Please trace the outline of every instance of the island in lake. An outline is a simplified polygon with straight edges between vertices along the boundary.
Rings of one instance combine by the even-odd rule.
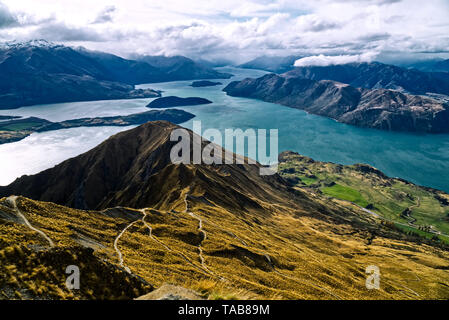
[[[168,110],[154,110],[123,116],[98,117],[92,118],[86,118],[67,120],[60,122],[52,122],[41,118],[33,117],[7,121],[0,123],[0,144],[13,142],[21,140],[28,136],[34,132],[41,132],[64,129],[80,127],[109,126],[120,126],[139,125],[150,121],[163,120],[169,121],[173,123],[181,123],[193,119],[194,115],[185,111],[176,109],[170,109]]]
[[[196,87],[206,87],[219,85],[223,84],[220,82],[216,82],[204,80],[200,80],[202,81],[195,81],[189,86]]]
[[[149,103],[146,107],[149,108],[166,108],[184,106],[191,106],[196,105],[209,104],[213,102],[209,100],[204,98],[196,97],[181,98],[176,96],[166,96],[168,97],[164,97],[156,99]]]

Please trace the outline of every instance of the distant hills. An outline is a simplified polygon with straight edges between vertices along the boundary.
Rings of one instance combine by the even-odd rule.
[[[160,56],[135,56],[136,60],[146,63],[160,70],[163,74],[157,82],[168,81],[204,79],[229,79],[232,75],[228,73],[223,73],[216,71],[210,67],[192,60],[183,56],[174,56],[170,57]]]
[[[74,48],[53,44],[42,40],[23,43],[16,43],[0,46],[0,109],[8,109],[37,104],[77,101],[133,98],[140,97],[158,97],[159,93],[147,90],[144,95],[137,96],[134,88],[134,84],[191,79],[218,78],[229,78],[230,74],[222,74],[183,57],[140,57],[140,61],[125,59],[108,53],[91,51],[81,48]]]
[[[314,80],[332,80],[348,84],[354,87],[358,87],[372,89],[379,89],[381,88],[402,91],[408,93],[417,94],[435,93],[449,95],[449,73],[424,72],[376,62],[371,63],[354,63],[338,65],[297,67],[287,73],[286,76],[291,77],[302,78]]]
[[[294,62],[303,56],[290,55],[292,56],[261,56],[240,65],[238,67],[249,69],[258,69],[272,72],[277,73],[283,73],[292,70],[294,67]]]
[[[449,59],[444,60],[442,59],[438,59],[434,60],[428,60],[420,61],[413,63],[405,64],[404,66],[408,68],[415,69],[422,71],[429,72],[449,72]]]
[[[398,91],[383,89],[373,89],[357,88],[348,84],[329,80],[311,80],[310,78],[323,78],[330,77],[326,71],[334,69],[321,68],[316,69],[324,73],[314,72],[315,68],[308,69],[299,68],[281,75],[269,74],[257,79],[246,79],[239,82],[231,82],[223,91],[232,96],[254,98],[276,103],[304,110],[311,113],[332,118],[344,123],[365,127],[387,130],[412,131],[435,133],[449,132],[449,106],[445,103],[429,98],[404,94]],[[345,78],[338,76],[342,81],[361,83],[363,77],[353,79],[348,74]],[[368,76],[366,84],[372,85],[368,80],[374,78]],[[337,70],[346,70],[344,65]],[[353,66],[349,66],[349,70],[353,70]],[[393,80],[387,83],[392,84]]]

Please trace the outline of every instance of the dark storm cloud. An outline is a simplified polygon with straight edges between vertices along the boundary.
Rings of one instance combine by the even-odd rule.
[[[385,40],[389,39],[392,36],[388,33],[373,33],[375,34],[370,34],[359,37],[358,40],[360,40],[364,42],[369,42]]]
[[[74,27],[68,26],[61,22],[55,22],[39,26],[36,30],[31,33],[31,38],[40,38],[52,41],[82,41],[97,42],[106,41],[105,37],[94,30],[86,27]]]
[[[113,15],[116,10],[116,7],[114,6],[107,6],[100,12],[92,23],[93,24],[99,24],[103,23],[112,22],[113,20]]]
[[[0,1],[0,28],[6,28],[15,26],[19,24],[17,18],[14,14],[10,12],[9,8],[2,3]]]

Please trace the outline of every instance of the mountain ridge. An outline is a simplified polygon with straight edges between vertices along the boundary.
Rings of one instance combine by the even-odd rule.
[[[0,47],[0,109],[12,109],[30,105],[80,101],[119,99],[131,99],[135,97],[135,85],[137,84],[212,77],[217,78],[231,76],[200,65],[185,57],[176,57],[174,63],[170,57],[158,57],[158,64],[169,64],[162,67],[154,66],[142,61],[130,60],[108,53],[88,50],[83,48],[75,48],[49,43],[43,40],[20,43],[14,43]],[[147,98],[160,96],[157,92],[143,96]]]
[[[449,106],[445,103],[426,97],[409,95],[396,91],[384,89],[368,89],[358,88],[342,83],[330,80],[313,80],[302,77],[290,72],[282,75],[269,74],[256,79],[249,78],[238,82],[232,82],[223,89],[228,95],[260,99],[264,101],[276,103],[304,110],[311,113],[332,118],[343,123],[364,127],[386,130],[409,131],[436,133],[449,132]]]

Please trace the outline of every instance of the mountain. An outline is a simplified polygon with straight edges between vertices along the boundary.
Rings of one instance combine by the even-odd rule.
[[[413,63],[409,64],[406,64],[405,67],[410,68],[416,69],[421,71],[430,72],[449,72],[449,59],[444,60],[442,59],[436,59],[432,60],[426,60]]]
[[[159,120],[113,136],[92,150],[36,175],[22,177],[9,186],[0,188],[0,229],[0,297],[70,299],[130,299],[149,293],[155,288],[165,288],[165,284],[180,285],[208,299],[440,299],[448,296],[448,252],[443,243],[419,238],[400,231],[393,225],[359,208],[292,184],[278,175],[259,176],[260,164],[197,165],[171,163],[169,155],[174,143],[169,138],[172,131],[181,127]],[[78,265],[82,275],[80,290],[68,290],[65,285],[65,265]],[[366,269],[372,264],[381,269],[381,287],[377,290],[366,290]],[[31,199],[10,194],[28,195]],[[80,210],[72,207],[91,209]]]
[[[162,71],[165,75],[157,82],[170,81],[204,79],[227,79],[233,76],[231,74],[218,72],[211,68],[196,62],[191,59],[181,56],[173,56],[169,57],[163,56],[136,56],[135,59],[139,61],[144,62]]]
[[[126,59],[107,53],[87,50],[82,48],[73,48],[55,44],[41,40],[21,43],[11,43],[0,46],[0,109],[9,109],[38,104],[96,100],[119,99],[133,99],[142,94],[134,89],[135,84],[192,79],[217,78],[229,78],[230,74],[222,74],[212,69],[197,64],[185,57],[142,57],[152,63]],[[143,96],[145,98],[161,96],[158,92],[147,90]]]
[[[432,70],[432,71],[437,72],[449,72],[449,59],[445,59],[447,60],[439,61],[433,65]]]
[[[30,42],[0,47],[0,109],[9,109],[38,104],[78,101],[134,98],[138,96],[147,98],[161,96],[158,92],[150,90],[143,92],[137,92],[133,86],[119,81],[99,63],[87,56],[72,48],[45,42]]]
[[[378,89],[382,88],[402,91],[403,93],[417,94],[436,93],[449,95],[449,74],[445,73],[431,72],[424,72],[412,69],[408,69],[376,62],[370,63],[353,63],[340,65],[320,66],[297,67],[287,73],[286,77],[303,78],[313,80],[332,80],[348,84],[354,87],[358,87],[372,89]]]
[[[171,196],[169,191],[179,184],[188,185],[193,189],[203,189],[209,196],[208,200],[225,205],[241,208],[245,206],[258,206],[251,198],[256,196],[267,201],[277,201],[276,196],[270,194],[268,184],[274,184],[279,191],[271,191],[276,194],[287,188],[277,176],[263,178],[259,176],[258,167],[253,165],[202,166],[173,165],[170,160],[170,150],[177,143],[169,140],[171,131],[179,127],[168,122],[158,121],[145,124],[136,128],[113,136],[89,152],[64,162],[55,167],[32,176],[24,176],[18,179],[7,187],[0,187],[0,195],[19,194],[33,199],[47,201],[80,209],[102,209],[118,205],[137,208],[146,206],[159,207]],[[219,190],[214,188],[218,181],[221,185]],[[204,187],[207,180],[208,188]],[[221,193],[226,190],[226,195]]]
[[[230,66],[234,65],[232,61],[227,59],[207,59],[197,58],[196,57],[195,62],[206,67],[211,68],[221,67]]]
[[[77,48],[76,51],[96,64],[99,65],[103,72],[102,76],[109,80],[121,82],[133,85],[147,83],[159,82],[167,76],[163,71],[144,62],[130,60],[108,53],[97,51],[92,51],[81,48]]]
[[[301,73],[297,76],[296,70],[282,75],[271,74],[255,79],[246,79],[239,82],[232,82],[223,89],[228,95],[258,99],[304,110],[311,113],[332,118],[340,122],[358,126],[386,130],[409,131],[437,133],[449,132],[449,105],[430,98],[405,94],[395,91],[383,89],[377,89],[373,90],[358,88],[338,82],[327,80],[316,81],[303,78]]]
[[[294,69],[294,62],[302,57],[293,55],[291,56],[264,56],[258,57],[254,59],[238,66],[241,68],[254,69],[264,70],[276,73],[283,73]]]

